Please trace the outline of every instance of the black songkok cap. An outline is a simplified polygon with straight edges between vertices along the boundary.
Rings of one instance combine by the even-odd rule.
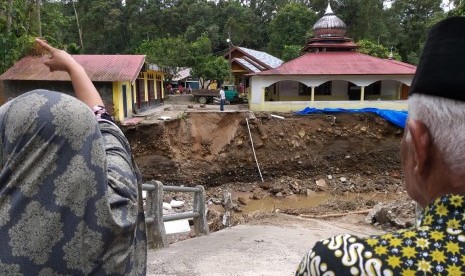
[[[465,101],[465,17],[451,17],[438,23],[431,28],[422,53],[410,90],[410,95],[417,93],[447,98],[461,101]]]

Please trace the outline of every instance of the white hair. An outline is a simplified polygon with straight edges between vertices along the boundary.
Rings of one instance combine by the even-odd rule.
[[[428,127],[434,144],[444,156],[445,161],[451,170],[460,174],[465,174],[465,102],[439,97],[422,94],[413,94],[408,101],[408,112],[410,118],[421,121]]]

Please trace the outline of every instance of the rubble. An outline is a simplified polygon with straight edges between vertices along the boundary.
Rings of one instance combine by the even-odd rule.
[[[325,180],[324,179],[320,179],[316,181],[316,185],[318,188],[325,189],[327,186],[327,184]]]
[[[404,206],[400,206],[398,202],[381,202],[376,204],[366,217],[365,222],[369,224],[373,224],[378,226],[382,226],[393,227],[397,229],[402,228],[408,228],[414,226],[414,221],[411,216],[415,214],[414,204],[411,202]],[[406,213],[410,213],[410,217],[406,219],[401,219],[401,215],[405,215]]]
[[[265,200],[269,197],[278,200],[307,200],[324,194],[329,198],[315,207],[299,207],[280,208],[281,212],[293,214],[322,214],[372,209],[376,204],[399,198],[396,205],[401,206],[406,210],[411,205],[402,203],[409,201],[403,188],[399,149],[402,130],[371,114],[352,114],[296,116],[287,113],[284,120],[276,120],[267,113],[237,112],[218,113],[212,112],[195,112],[195,108],[182,115],[160,124],[127,126],[122,127],[130,143],[137,163],[145,179],[157,179],[168,185],[204,186],[207,192],[208,216],[211,230],[224,228],[223,214],[229,211],[226,221],[227,226],[256,218],[249,213],[242,212],[254,201]],[[383,207],[377,213],[372,215],[371,221],[379,226],[401,227],[410,225],[409,215],[404,220],[399,207],[388,209]],[[261,181],[253,155],[245,118],[249,118],[257,159],[265,182]],[[189,208],[192,195],[178,195],[166,194],[165,200],[185,201],[185,205],[175,211],[181,211]],[[244,193],[225,202],[225,191]]]
[[[184,201],[172,200],[170,202],[170,206],[173,208],[179,208],[183,206],[184,206],[185,201],[184,203]]]

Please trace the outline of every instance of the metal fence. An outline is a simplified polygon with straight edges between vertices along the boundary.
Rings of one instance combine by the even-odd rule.
[[[153,180],[142,185],[143,190],[147,191],[146,204],[146,220],[148,240],[150,248],[163,248],[169,246],[166,236],[164,222],[192,218],[194,222],[195,235],[207,235],[209,232],[206,216],[206,210],[205,191],[203,186],[199,185],[195,187],[164,186],[160,181]],[[189,212],[177,213],[178,214],[163,215],[163,193],[166,192],[190,192],[194,193],[193,210]]]

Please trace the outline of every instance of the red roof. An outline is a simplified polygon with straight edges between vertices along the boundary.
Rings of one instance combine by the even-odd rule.
[[[309,53],[283,64],[276,68],[257,73],[255,75],[415,75],[416,66],[394,60],[384,59],[377,58],[354,51],[347,51],[345,52],[329,52]]]
[[[134,81],[139,74],[145,61],[145,55],[73,55],[73,58],[80,64],[81,64],[92,81],[101,82],[126,81]],[[27,56],[17,62],[3,74],[0,76],[0,80],[37,80],[60,81],[69,81],[70,79],[67,73],[63,72],[52,72],[42,63],[48,58],[45,56]]]

